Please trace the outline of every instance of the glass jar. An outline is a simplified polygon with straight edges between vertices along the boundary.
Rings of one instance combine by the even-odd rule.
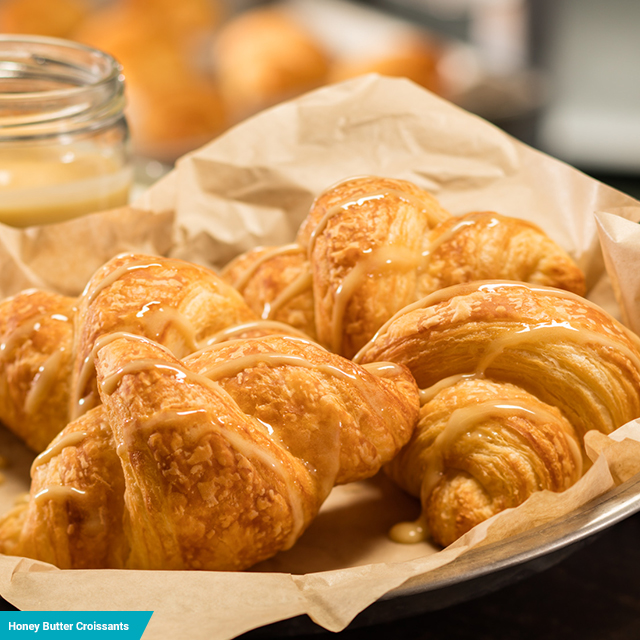
[[[120,65],[107,53],[73,42],[47,37],[0,35],[0,222],[19,227],[62,221],[83,214],[113,208],[127,203],[132,177],[128,129],[124,115],[124,79]]]

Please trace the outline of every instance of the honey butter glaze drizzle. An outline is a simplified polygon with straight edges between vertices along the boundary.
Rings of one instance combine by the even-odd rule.
[[[274,318],[278,311],[296,297],[313,287],[311,263],[317,239],[321,236],[332,219],[350,209],[371,201],[378,201],[388,198],[396,198],[412,204],[418,209],[426,213],[429,225],[434,226],[451,217],[441,209],[431,209],[418,197],[400,189],[387,188],[373,190],[361,195],[345,199],[329,207],[310,233],[306,247],[294,243],[266,249],[263,254],[244,269],[233,282],[233,287],[242,292],[261,267],[270,260],[281,255],[290,255],[302,252],[306,253],[307,260],[300,274],[281,291],[274,300],[268,301],[263,306],[261,317],[266,320]],[[332,313],[332,324],[330,349],[335,352],[340,352],[343,329],[344,318],[349,301],[367,277],[380,274],[393,269],[404,271],[415,269],[421,270],[425,268],[432,248],[427,249],[420,255],[411,255],[406,247],[389,245],[366,249],[362,253],[361,258],[346,276],[335,292],[335,298]],[[467,221],[448,231],[447,238],[455,234],[460,227],[471,225],[473,221]],[[329,192],[350,179],[339,183],[328,189],[325,193]],[[445,237],[438,239],[438,244],[445,242]]]
[[[84,431],[74,431],[63,435],[56,438],[50,446],[44,451],[39,454],[34,460],[31,467],[31,471],[33,474],[34,469],[49,462],[52,459],[60,454],[64,448],[77,445],[87,437],[87,433]]]
[[[39,368],[32,382],[25,401],[25,409],[27,414],[34,414],[42,404],[56,380],[58,371],[65,356],[66,347],[62,345],[53,351]],[[48,314],[39,314],[21,325],[12,332],[8,338],[0,343],[0,362],[8,362],[13,354],[25,340],[29,339],[35,333],[41,330],[42,325],[46,322],[53,321],[68,323],[72,322],[70,316],[60,313],[52,313]]]
[[[335,291],[331,316],[330,349],[337,353],[341,352],[345,318],[348,305],[354,294],[361,286],[367,277],[393,270],[407,271],[424,268],[428,254],[428,250],[419,256],[408,251],[407,247],[390,245],[384,245],[363,250],[361,258],[344,278]],[[365,194],[346,199],[328,208],[311,232],[307,248],[307,254],[310,262],[313,258],[313,254],[317,239],[324,231],[332,218],[347,211],[352,207],[358,207],[370,201],[378,201],[388,198],[396,198],[409,203],[427,214],[427,219],[430,226],[436,225],[449,217],[442,209],[431,210],[417,196],[399,189],[387,188],[384,189],[375,189]]]
[[[178,357],[182,357],[188,353],[198,350],[201,346],[198,342],[195,328],[184,314],[170,305],[159,300],[142,300],[139,304],[118,320],[118,330],[98,336],[90,350],[81,363],[72,393],[71,418],[75,419],[96,405],[96,399],[84,394],[93,375],[97,350],[122,333],[133,334],[141,334],[155,340],[160,340],[169,326],[179,337],[178,343],[165,345]],[[155,268],[166,268],[172,264],[171,260],[163,259],[163,262],[151,257],[145,259],[133,260],[116,268],[96,283],[89,283],[83,293],[86,309],[95,302],[99,295],[123,277],[137,270]]]
[[[474,372],[455,374],[442,379],[425,389],[420,389],[420,404],[426,404],[444,389],[455,385],[467,379],[484,378],[493,361],[508,349],[514,349],[529,343],[541,344],[559,340],[581,344],[594,344],[619,351],[640,371],[640,359],[634,351],[606,334],[572,326],[569,321],[553,321],[536,324],[522,323],[491,342],[485,352],[479,359]],[[473,407],[458,408],[453,411],[441,433],[437,436],[428,453],[427,473],[422,486],[421,495],[424,502],[443,476],[443,453],[458,438],[480,426],[493,417],[534,416],[539,420],[555,421],[553,414],[539,407],[534,410],[516,404],[496,401],[483,403]],[[500,288],[521,287],[537,293],[576,301],[601,311],[596,305],[573,293],[548,287],[503,281],[463,283],[434,293],[399,311],[382,326],[371,341],[364,346],[354,358],[354,362],[361,362],[378,338],[385,333],[396,320],[406,314],[445,302],[457,295],[464,295],[477,291],[482,291],[490,295]],[[423,515],[414,522],[399,522],[388,533],[392,540],[402,543],[412,543],[426,540],[429,534],[425,520]],[[573,435],[566,432],[566,440],[576,467],[581,475],[583,462],[581,450]],[[640,349],[640,338],[619,323],[618,327],[636,347]]]
[[[370,201],[381,200],[385,198],[394,197],[414,205],[417,209],[426,212],[430,225],[434,226],[451,216],[441,210],[433,211],[426,207],[424,202],[414,195],[399,189],[388,188],[386,189],[376,189],[362,195],[346,199],[330,207],[319,221],[311,232],[307,249],[307,255],[311,259],[317,238],[323,233],[329,222],[333,217],[348,210],[350,208],[356,206],[361,206],[365,203]]]
[[[236,338],[240,338],[246,334],[250,336],[254,331],[263,334],[281,334],[302,339],[311,342],[308,336],[302,332],[285,323],[269,320],[256,320],[228,327],[216,333],[204,341],[204,346],[200,346],[199,350],[206,349],[211,346],[225,342]]]
[[[376,362],[360,367],[344,360],[345,369],[326,363],[314,363],[301,356],[280,352],[260,352],[220,361],[198,372],[180,364],[170,363],[162,359],[142,358],[131,362],[120,368],[101,382],[101,393],[111,395],[126,375],[151,370],[175,377],[177,383],[188,382],[202,385],[228,397],[235,403],[232,397],[216,381],[226,378],[234,377],[248,369],[262,365],[270,367],[290,366],[309,368],[351,383],[362,384],[362,375],[370,374],[382,377],[392,377],[399,374],[403,368],[395,363]],[[195,418],[199,418],[202,425],[210,425],[216,421],[215,429],[231,446],[248,460],[257,460],[277,473],[285,487],[293,519],[293,527],[288,537],[285,548],[289,548],[297,539],[305,523],[305,519],[300,497],[296,489],[297,480],[291,466],[285,465],[279,457],[264,447],[264,443],[256,444],[236,431],[226,428],[219,416],[209,416],[205,410],[198,409],[182,412],[162,410],[146,421],[146,428],[151,429],[158,425],[169,423],[193,427]],[[340,424],[336,423],[332,430],[327,428],[321,434],[322,445],[315,448],[319,453],[313,461],[306,459],[300,460],[310,473],[317,476],[322,501],[328,495],[335,482],[339,469]],[[61,441],[50,451],[42,454],[44,460],[50,459],[64,448],[82,440],[82,434],[70,434],[68,441]],[[248,416],[253,422],[254,427],[275,438],[284,449],[288,449],[286,442],[280,442],[277,434],[270,425]],[[128,334],[112,334],[109,341],[124,337],[136,340],[147,340],[140,336]],[[199,353],[220,348],[230,343],[219,343],[203,349]],[[310,342],[296,337],[287,337],[287,340]],[[361,392],[366,394],[366,388],[362,387]]]
[[[292,527],[284,544],[283,550],[290,548],[298,538],[305,523],[305,519],[301,496],[296,489],[296,479],[291,468],[286,466],[282,460],[266,446],[264,442],[254,443],[250,437],[245,437],[238,432],[225,427],[223,420],[218,416],[212,417],[204,408],[184,411],[172,411],[162,410],[146,421],[145,428],[152,430],[158,426],[169,423],[180,429],[181,425],[186,429],[193,429],[195,424],[210,425],[214,420],[217,424],[217,433],[236,451],[248,460],[253,461],[258,461],[266,467],[271,468],[280,479],[285,489],[288,504],[291,511],[292,521]],[[177,376],[181,377],[185,374],[201,383],[207,384],[202,378],[181,368],[174,368]],[[121,448],[118,454],[123,454]]]
[[[289,255],[303,252],[304,250],[298,243],[291,243],[284,245],[265,249],[262,255],[258,259],[253,262],[234,280],[233,285],[240,292],[244,291],[248,283],[263,264],[280,255]]]
[[[601,308],[587,299],[571,292],[541,285],[534,285],[522,282],[504,281],[494,280],[492,281],[480,281],[458,284],[437,291],[401,309],[384,323],[369,342],[354,356],[353,361],[357,363],[361,363],[380,337],[387,332],[390,326],[401,317],[417,310],[432,307],[458,296],[464,296],[476,291],[480,291],[489,295],[500,289],[511,288],[523,288],[539,294],[557,297],[563,299],[579,301],[583,305],[588,306],[602,312]],[[544,324],[539,328],[550,328],[557,331],[563,328],[571,333],[563,336],[578,340],[582,339],[578,336],[586,330],[582,328],[572,328],[569,322],[561,321],[556,323]],[[617,326],[634,345],[640,349],[640,337],[618,322]],[[598,336],[596,339],[603,344],[607,344],[620,350],[620,344],[600,334],[593,333],[593,337]],[[523,325],[517,333],[521,336],[517,339],[526,340],[528,331],[537,331],[536,325]],[[637,365],[637,356],[629,350],[628,354]],[[532,339],[541,338],[543,334],[535,334]],[[583,342],[590,341],[584,338]],[[551,335],[559,335],[558,332]]]
[[[268,320],[274,318],[278,311],[296,297],[311,289],[313,282],[312,274],[307,266],[299,275],[280,292],[273,301],[267,301],[264,305],[261,315],[261,319]]]

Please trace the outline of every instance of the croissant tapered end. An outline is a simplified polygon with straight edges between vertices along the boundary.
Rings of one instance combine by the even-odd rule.
[[[568,291],[516,282],[492,281],[453,286],[429,296],[398,313],[354,359],[358,362],[385,360],[405,364],[417,379],[423,401],[419,425],[410,444],[389,467],[391,474],[402,487],[422,499],[424,515],[433,536],[446,545],[472,526],[507,507],[519,505],[531,492],[545,489],[562,492],[580,476],[584,434],[591,428],[606,434],[640,416],[640,343],[637,337],[599,307]],[[487,395],[497,385],[494,396]]]
[[[10,547],[4,524],[0,524],[0,538],[4,547],[3,552],[39,559],[62,568],[122,568],[128,550],[122,527],[124,508],[124,481],[112,436],[101,407],[97,407],[67,426],[34,461],[31,471],[32,481],[29,500],[5,517],[5,521],[13,515],[16,534]]]
[[[394,456],[408,439],[416,423],[419,406],[417,385],[407,368],[389,363],[376,363],[361,367],[308,341],[284,336],[272,336],[264,339],[230,343],[186,358],[185,362],[192,370],[214,378],[237,402],[244,412],[269,425],[291,452],[305,460],[308,467],[327,470],[318,474],[320,485],[349,482],[374,475],[383,464]]]
[[[548,405],[514,385],[494,382],[480,378],[462,378],[460,381],[444,388],[422,406],[419,423],[410,443],[385,469],[398,484],[421,500],[424,523],[435,543],[447,546],[476,525],[505,509],[518,506],[534,492],[544,490],[557,492],[565,490],[578,480],[582,472],[582,454],[573,427],[557,408]]]
[[[417,297],[422,297],[437,290],[460,283],[490,279],[500,279],[520,281],[563,289],[583,296],[586,290],[584,273],[563,249],[535,224],[518,218],[506,216],[490,211],[468,213],[445,220],[429,233],[429,255],[419,280]]]
[[[69,389],[72,355],[72,339],[75,311],[74,306],[75,300],[61,295],[35,290],[28,290],[0,302],[0,421],[22,439],[32,449],[37,452],[42,451],[50,441],[65,425],[68,419]]]
[[[277,247],[261,247],[248,251],[231,261],[221,272],[221,277],[239,291],[253,311],[263,320],[281,322],[289,325],[315,340],[317,337],[315,327],[313,294],[311,273],[306,250],[296,243]]]

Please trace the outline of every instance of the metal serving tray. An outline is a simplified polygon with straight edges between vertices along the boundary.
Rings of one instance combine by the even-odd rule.
[[[594,539],[598,534],[640,510],[640,473],[617,487],[584,505],[565,517],[501,541],[472,549],[454,561],[422,576],[410,580],[400,587],[391,591],[358,615],[349,628],[370,626],[445,608],[495,591],[553,566]],[[272,624],[245,634],[241,638],[264,638],[293,637],[307,634],[328,633],[305,616],[301,616]]]

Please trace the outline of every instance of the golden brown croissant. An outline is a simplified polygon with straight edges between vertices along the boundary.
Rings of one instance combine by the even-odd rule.
[[[212,51],[213,60],[222,94],[234,120],[239,120],[267,107],[319,86],[326,81],[329,68],[330,59],[321,42],[294,16],[281,8],[273,7],[257,7],[240,12],[231,18],[219,29]]]
[[[239,294],[212,271],[183,261],[139,254],[126,254],[115,257],[96,272],[79,298],[73,299],[38,291],[27,291],[0,303],[0,420],[37,451],[42,451],[50,441],[69,421],[96,405],[98,401],[93,362],[95,350],[115,332],[125,332],[146,336],[165,345],[179,357],[197,350],[220,330],[258,319]]]
[[[211,270],[185,261],[144,255],[126,254],[112,259],[97,271],[87,285],[78,303],[74,349],[75,358],[72,380],[73,392],[71,418],[95,406],[99,402],[95,382],[93,360],[96,350],[116,332],[125,332],[145,336],[167,347],[176,357],[180,358],[202,347],[212,335],[223,329],[256,319],[255,315],[237,293]]]
[[[408,365],[421,389],[423,403],[419,423],[410,443],[386,468],[390,476],[407,491],[421,498],[423,516],[430,534],[439,544],[448,545],[475,525],[507,507],[517,506],[535,490],[561,491],[575,482],[582,473],[582,441],[585,433],[592,428],[606,434],[640,415],[640,343],[638,338],[600,308],[578,296],[562,290],[507,281],[492,281],[451,286],[407,307],[390,320],[354,359],[361,364],[382,359]]]
[[[68,410],[70,399],[70,380],[73,356],[72,351],[73,320],[75,313],[75,299],[43,291],[29,290],[0,302],[0,421],[25,441],[28,446],[37,451],[43,450],[51,440],[68,422]]]
[[[269,319],[285,323],[303,332],[311,338],[317,340],[315,327],[313,291],[311,287],[312,279],[306,250],[299,244],[294,243],[278,247],[260,247],[250,250],[231,261],[222,271],[222,277],[240,291],[251,308],[264,319]]]
[[[203,569],[208,570],[244,569],[292,545],[307,527],[335,483],[343,483],[374,475],[408,440],[418,417],[419,399],[415,382],[405,366],[378,363],[361,367],[307,340],[280,336],[227,340],[178,361],[165,347],[139,336],[121,335],[103,345],[95,354],[101,404],[72,422],[34,462],[30,500],[0,521],[0,552],[29,556],[67,568]]]
[[[300,228],[295,244],[249,252],[232,261],[222,273],[223,277],[238,288],[256,313],[288,323],[316,337],[326,348],[351,358],[395,312],[426,295],[443,287],[472,280],[505,279],[528,282],[565,289],[583,295],[585,291],[584,275],[570,257],[540,229],[529,222],[487,211],[452,217],[430,194],[407,181],[369,176],[344,181],[322,193],[316,200]]]

